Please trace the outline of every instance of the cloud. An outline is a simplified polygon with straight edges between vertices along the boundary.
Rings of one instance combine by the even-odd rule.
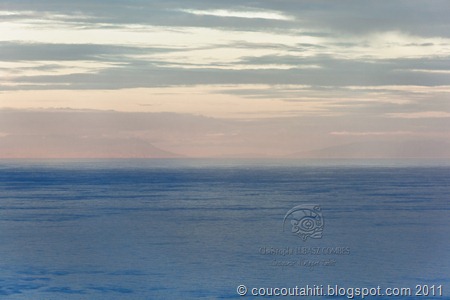
[[[422,0],[375,1],[281,0],[230,1],[174,0],[161,1],[121,0],[104,2],[86,0],[74,1],[63,0],[21,1],[4,0],[1,5],[0,22],[0,106],[24,109],[65,107],[78,109],[117,110],[122,112],[35,112],[7,114],[1,111],[0,128],[2,141],[18,141],[31,135],[36,144],[41,135],[52,141],[56,136],[68,143],[70,139],[81,144],[96,138],[107,144],[114,140],[117,145],[128,141],[140,149],[149,144],[172,152],[190,154],[283,153],[297,148],[330,146],[359,139],[383,137],[403,139],[429,135],[448,127],[448,105],[450,74],[450,7],[447,0],[434,0],[432,5]],[[210,117],[228,117],[227,122],[200,117],[200,113]],[[20,126],[10,116],[26,122]],[[176,126],[162,120],[171,119]]]
[[[135,55],[146,55],[163,52],[178,51],[176,49],[153,47],[111,45],[91,44],[76,44],[72,43],[68,44],[48,43],[5,42],[0,42],[0,61],[10,61],[14,62],[19,61],[83,61],[118,62],[116,63],[125,62],[127,57]]]
[[[282,20],[288,21],[293,19],[293,18],[276,11],[236,11],[223,9],[217,10],[200,10],[184,9],[180,11],[190,14],[204,16],[230,17],[236,18],[255,19]]]
[[[422,112],[418,112],[398,113],[388,113],[386,114],[388,117],[395,118],[414,119],[418,119],[439,118],[450,118],[450,112],[438,111],[420,111]]]
[[[17,1],[4,1],[0,24],[0,71],[2,62],[30,62],[30,68],[17,69],[18,75],[6,70],[8,77],[0,85],[4,90],[25,89],[109,89],[179,85],[216,84],[290,84],[320,86],[341,86],[416,85],[433,86],[446,84],[450,79],[450,40],[447,32],[441,31],[450,21],[443,17],[449,8],[446,2],[437,0],[432,5],[424,8],[421,1],[386,3],[361,2],[299,1],[229,1],[225,4],[216,0],[206,2],[197,0],[176,1],[113,1],[103,5],[84,0],[76,2],[47,0],[25,4]],[[96,69],[64,65],[68,61],[73,62],[99,64]],[[40,68],[60,64],[60,73],[36,72]],[[424,28],[435,31],[424,35]]]
[[[402,135],[400,136],[409,135],[413,135],[414,133],[409,131],[405,131],[377,132],[358,132],[340,131],[334,131],[329,133],[332,135],[343,136],[395,136]]]
[[[67,0],[50,0],[30,2],[12,1],[2,1],[3,10],[13,12],[37,12],[42,15],[49,13],[64,15],[80,14],[91,17],[90,22],[120,24],[145,24],[185,26],[222,26],[237,27],[249,24],[240,22],[214,23],[213,19],[204,19],[192,14],[185,14],[184,10],[208,12],[240,12],[244,11],[261,12],[275,12],[282,16],[294,16],[300,25],[311,28],[317,31],[331,31],[343,34],[360,34],[364,35],[369,32],[384,31],[394,29],[405,32],[429,36],[450,36],[448,29],[450,9],[447,0],[434,0],[431,5],[422,0],[406,0],[390,2],[368,1],[342,1],[336,2],[324,0],[310,1],[287,0],[281,1],[272,1],[260,0],[247,2],[232,0],[226,2],[215,0],[208,1],[194,0],[148,1],[109,1],[107,5],[94,5],[92,1],[82,0],[75,2]],[[219,19],[225,19],[219,14],[214,18]]]
[[[65,75],[19,76],[13,78],[14,82],[31,84],[30,88],[40,89],[40,86],[32,87],[33,82],[39,85],[44,84],[46,89],[59,89],[61,84],[67,84],[70,89],[114,89],[138,87],[152,87],[177,85],[228,84],[270,84],[274,85],[287,84],[319,86],[366,86],[405,85],[436,86],[444,85],[450,82],[450,74],[444,73],[411,72],[398,70],[400,65],[392,61],[382,62],[369,62],[321,57],[308,58],[269,56],[259,57],[243,58],[239,64],[248,66],[241,69],[211,66],[207,67],[198,66],[194,68],[187,62],[188,68],[163,61],[149,61],[130,58],[119,64],[105,67],[95,72],[83,72]],[[261,68],[271,62],[276,67]],[[287,66],[287,68],[281,68],[277,66]]]

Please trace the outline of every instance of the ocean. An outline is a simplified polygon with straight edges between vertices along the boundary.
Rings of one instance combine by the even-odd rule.
[[[450,164],[441,162],[349,161],[252,160],[199,159],[145,160],[0,160],[0,299],[232,299],[244,298],[363,299],[362,293],[372,293],[372,299],[450,299]],[[387,291],[407,295],[394,297],[387,295]]]

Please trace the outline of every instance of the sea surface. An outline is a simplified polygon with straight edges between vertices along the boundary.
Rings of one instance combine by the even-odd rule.
[[[377,296],[372,299],[450,299],[450,164],[441,162],[350,161],[230,160],[175,159],[171,160],[53,160],[44,161],[0,160],[0,299],[211,299],[266,298],[252,296],[252,292],[265,292],[261,288],[323,287],[325,293],[329,285],[348,288],[411,288],[412,297],[397,297]],[[309,296],[300,297],[265,297],[273,299],[327,299],[327,296]],[[237,287],[244,284],[247,290],[246,297],[238,295]],[[428,296],[414,296],[418,288],[424,290],[426,286]],[[348,294],[329,298],[352,298]],[[309,230],[321,229],[314,237]]]

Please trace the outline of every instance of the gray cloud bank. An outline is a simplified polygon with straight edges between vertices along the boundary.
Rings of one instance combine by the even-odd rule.
[[[348,34],[364,34],[375,31],[398,30],[409,33],[430,36],[450,36],[448,29],[450,24],[449,18],[450,6],[446,0],[411,0],[389,1],[349,0],[343,1],[312,0],[242,1],[221,1],[213,0],[207,1],[193,0],[155,1],[134,0],[110,1],[106,3],[102,1],[91,1],[45,0],[43,1],[2,1],[0,8],[4,10],[17,11],[22,13],[3,17],[4,20],[13,21],[33,17],[34,13],[39,14],[42,18],[51,17],[56,14],[70,16],[69,21],[79,23],[84,26],[104,24],[110,25],[131,24],[146,24],[162,26],[174,26],[225,27],[241,29],[266,30],[270,28],[285,28],[285,26],[300,26],[307,27],[320,32],[327,31]],[[273,11],[294,17],[294,21],[283,21],[258,18],[251,19],[188,14],[185,10],[219,10],[221,9],[239,11]]]
[[[126,26],[154,26],[175,31],[190,28],[204,28],[220,30],[286,34],[299,41],[295,46],[276,43],[253,43],[239,42],[210,45],[211,50],[226,50],[230,48],[265,49],[280,53],[269,55],[247,54],[231,62],[209,62],[204,64],[162,57],[158,54],[176,53],[189,57],[197,45],[186,42],[185,47],[152,47],[118,44],[114,45],[43,43],[17,40],[0,42],[0,60],[8,62],[33,62],[46,61],[43,65],[35,66],[36,70],[52,67],[56,70],[64,67],[61,62],[84,60],[109,64],[95,70],[81,71],[70,74],[60,74],[30,75],[18,67],[8,85],[1,86],[3,90],[28,89],[107,89],[180,85],[215,84],[305,84],[317,86],[371,85],[448,85],[450,81],[450,43],[443,38],[450,38],[450,6],[448,1],[337,1],[198,1],[107,1],[53,1],[2,1],[0,8],[13,13],[0,15],[0,23],[31,22],[41,20],[75,29],[81,31],[90,29],[119,28]],[[423,52],[415,57],[400,59],[393,59],[371,56],[359,49],[377,41],[363,40],[374,33],[397,32],[428,41],[420,42],[397,41],[404,49],[421,47],[425,49],[440,47],[442,51]],[[286,20],[251,18],[188,13],[195,10],[205,11],[225,11],[270,12],[291,17]],[[319,36],[325,39],[315,43],[299,42],[307,36]],[[270,68],[275,64],[284,64],[286,69]],[[317,65],[317,69],[304,69],[310,65]],[[236,69],[235,65],[247,65],[242,69]],[[359,51],[359,56],[351,55],[352,51]],[[384,50],[394,46],[393,40]],[[49,60],[55,63],[48,67]],[[344,57],[347,50],[350,56]],[[438,39],[432,43],[429,39]]]

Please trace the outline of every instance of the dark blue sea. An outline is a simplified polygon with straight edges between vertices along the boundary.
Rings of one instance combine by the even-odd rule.
[[[349,161],[228,160],[176,159],[172,160],[144,160],[0,161],[0,298],[12,299],[246,299],[270,298],[275,299],[362,299],[356,292],[355,288],[380,288],[384,294],[363,299],[450,299],[450,164],[441,162]],[[337,287],[343,294],[338,297],[313,295],[301,296],[277,296],[290,290],[324,292]],[[411,288],[411,296],[387,297],[386,288]]]

